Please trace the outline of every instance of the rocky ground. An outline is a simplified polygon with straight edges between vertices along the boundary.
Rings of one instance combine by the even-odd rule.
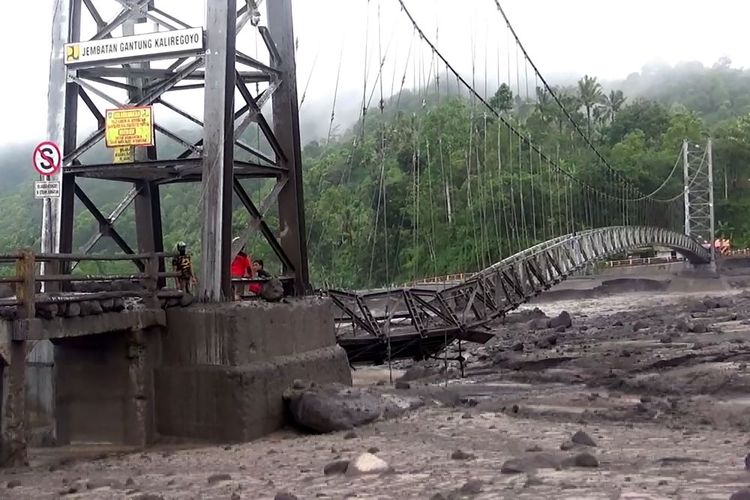
[[[544,313],[530,307],[495,326],[496,337],[485,346],[464,345],[465,377],[460,379],[456,361],[438,360],[393,366],[395,387],[390,385],[388,368],[363,368],[354,377],[371,394],[385,393],[411,400],[418,398],[425,404],[397,417],[323,435],[305,435],[289,429],[252,443],[223,446],[162,446],[145,451],[116,451],[95,447],[74,450],[59,449],[35,451],[31,468],[0,471],[0,497],[7,498],[224,498],[478,498],[639,498],[727,499],[750,484],[750,471],[746,470],[750,406],[750,294],[733,292],[705,297],[700,294],[635,294],[543,304]],[[460,354],[453,347],[448,358]]]

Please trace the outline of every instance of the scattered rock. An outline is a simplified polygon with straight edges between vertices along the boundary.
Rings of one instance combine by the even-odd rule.
[[[543,484],[543,482],[538,476],[532,475],[528,475],[526,482],[524,484],[524,488],[526,488]]]
[[[451,455],[451,459],[458,460],[467,460],[475,458],[474,454],[467,453],[459,449],[460,450],[455,450]]]
[[[395,382],[395,388],[398,389],[410,389],[411,387],[410,383],[406,381],[400,380],[399,380]]]
[[[664,457],[657,460],[661,466],[665,466],[677,464],[694,463],[709,463],[709,460],[705,459],[699,459],[688,457],[682,457],[676,456],[674,457]]]
[[[132,477],[128,477],[125,482],[125,486],[128,487],[134,486],[135,484],[135,482]]]
[[[695,333],[706,333],[708,329],[706,324],[702,322],[697,322],[693,324],[692,325],[692,329],[691,327],[690,332]]]
[[[536,342],[536,346],[539,348],[548,348],[557,345],[558,335],[550,335],[541,339]]]
[[[594,468],[599,466],[599,463],[596,457],[589,453],[580,453],[571,458],[567,459],[563,462],[563,465],[568,466],[583,467]]]
[[[18,480],[11,480],[6,483],[6,488],[11,489],[18,487],[19,487],[23,484]]]
[[[283,284],[278,278],[273,278],[266,282],[263,283],[260,296],[265,300],[269,302],[278,302],[283,298],[284,294],[284,289]]]
[[[675,323],[674,328],[675,330],[683,332],[691,332],[693,327],[693,323],[688,320],[684,318],[681,318]]]
[[[745,458],[745,468],[746,470],[750,470],[750,454],[747,454]]]
[[[459,490],[461,494],[468,495],[475,495],[481,493],[484,482],[476,479],[472,479],[463,484]]]
[[[231,475],[227,473],[218,473],[212,475],[208,477],[207,481],[209,485],[213,485],[224,481],[228,481],[232,479]]]
[[[338,460],[328,463],[324,468],[324,475],[343,474],[346,472],[350,462],[347,460]]]
[[[559,315],[549,320],[549,328],[553,328],[556,329],[560,327],[568,328],[572,326],[572,319],[570,315],[567,311],[562,311]]]
[[[632,326],[633,331],[635,332],[646,329],[650,328],[650,325],[644,320],[637,320]]]
[[[392,471],[392,470],[388,463],[376,456],[369,453],[363,453],[350,462],[346,470],[346,475],[378,474]]]
[[[708,307],[702,302],[695,302],[689,306],[689,312],[694,313],[704,313],[708,311]]]
[[[442,493],[439,492],[434,494],[430,497],[430,500],[449,500],[449,497],[445,495]]]
[[[528,326],[529,330],[543,330],[549,328],[550,319],[545,318],[537,318],[539,319],[534,319],[529,322],[527,326]]]
[[[354,439],[358,438],[358,436],[356,432],[350,431],[344,435],[344,439],[348,440],[349,439]]]
[[[298,500],[298,497],[290,493],[286,492],[279,492],[274,496],[274,500]]]
[[[94,490],[102,488],[112,488],[117,486],[117,482],[112,480],[104,479],[94,479],[87,481],[85,485],[86,489],[90,490]]]
[[[729,500],[750,500],[750,489],[743,489],[734,493],[730,496]]]
[[[503,463],[501,467],[501,473],[504,474],[530,473],[538,469],[555,469],[561,466],[561,458],[551,453],[534,453],[534,454],[511,459]]]
[[[582,431],[578,431],[572,436],[571,440],[573,443],[582,445],[587,446],[595,447],[597,446],[593,439],[586,433]]]
[[[542,448],[536,444],[529,447],[524,451],[529,452],[541,452],[542,450]]]
[[[144,494],[136,495],[133,500],[164,500],[164,497],[161,495],[150,493],[142,493]]]
[[[517,343],[516,343],[511,346],[511,350],[515,352],[519,352],[524,350],[524,346],[523,342],[519,342]]]
[[[560,449],[564,451],[567,451],[573,449],[577,446],[576,444],[569,440],[567,440],[560,445]]]
[[[372,454],[376,454],[380,452],[380,449],[377,447],[372,447],[368,448],[367,452]]]
[[[527,471],[527,466],[521,460],[515,459],[510,459],[503,463],[501,467],[501,474],[516,474],[523,473]]]

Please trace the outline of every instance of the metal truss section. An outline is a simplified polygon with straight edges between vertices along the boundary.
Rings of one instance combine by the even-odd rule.
[[[198,27],[182,19],[182,13],[162,11],[153,0],[114,0],[117,9],[111,19],[113,0],[60,0],[55,6],[48,109],[48,130],[63,149],[62,200],[44,204],[42,238],[46,252],[72,252],[76,197],[97,221],[97,233],[82,247],[87,253],[103,237],[111,237],[125,253],[163,251],[159,186],[172,183],[200,182],[203,226],[201,298],[210,302],[232,297],[228,266],[236,250],[231,249],[232,206],[235,198],[250,212],[251,226],[242,232],[245,241],[257,227],[283,265],[285,277],[294,279],[296,294],[303,294],[309,289],[305,240],[297,105],[295,56],[291,0],[266,1],[264,17],[259,10],[260,1],[230,0],[193,0],[182,2],[205,8],[204,50],[197,50],[65,65],[65,43],[105,41],[144,32],[167,32]],[[136,148],[133,163],[89,162],[85,154],[104,140],[106,108],[151,105],[157,108],[155,130],[158,145]],[[132,183],[133,188],[108,218],[76,183],[80,177]],[[202,118],[169,100],[170,93],[196,88],[204,94]],[[112,226],[126,207],[135,204],[137,245],[127,242]],[[252,200],[239,183],[240,179],[275,179],[273,192],[264,200]],[[203,131],[201,140],[186,140],[173,124],[164,122],[159,107]],[[265,53],[250,57],[236,48],[239,32],[253,29]],[[256,125],[269,150],[247,144],[242,134],[252,123]],[[81,113],[95,118],[95,130],[79,141],[79,102]],[[278,227],[270,227],[263,218],[272,206],[278,207]],[[181,153],[176,156],[165,154],[165,143],[179,144]],[[270,121],[262,113],[272,105]],[[235,105],[235,89],[241,99]],[[152,23],[141,30],[134,26]]]
[[[487,325],[594,262],[600,261],[627,250],[652,245],[664,246],[679,251],[694,265],[710,262],[710,252],[694,239],[684,234],[658,227],[614,226],[565,235],[537,245],[509,257],[477,273],[461,283],[441,289],[417,288],[394,289],[361,294],[337,290],[326,292],[340,312],[337,322],[337,339],[347,351],[351,362],[362,361],[381,362],[388,358],[423,358],[433,355],[455,339],[483,343],[493,337]]]

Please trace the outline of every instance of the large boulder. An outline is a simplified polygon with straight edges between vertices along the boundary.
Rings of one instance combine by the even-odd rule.
[[[349,429],[370,423],[382,417],[387,418],[402,414],[412,408],[420,406],[424,403],[420,398],[403,396],[392,394],[379,394],[339,384],[331,384],[323,386],[311,385],[304,387],[297,383],[283,394],[288,406],[290,415],[295,424],[303,428],[314,432],[323,433]]]
[[[564,328],[562,329],[568,328],[572,326],[572,319],[570,315],[567,311],[562,311],[559,315],[555,317],[550,319],[548,326],[553,329]]]

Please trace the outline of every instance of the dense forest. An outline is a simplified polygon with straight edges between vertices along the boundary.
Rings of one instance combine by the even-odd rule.
[[[734,68],[724,59],[708,69],[699,64],[647,68],[621,82],[601,82],[587,75],[574,85],[552,89],[580,128],[580,135],[545,88],[517,89],[502,84],[486,102],[492,109],[463,92],[450,93],[433,88],[406,90],[372,107],[342,134],[306,144],[303,151],[307,233],[312,275],[315,286],[361,286],[403,282],[415,277],[475,270],[524,247],[570,230],[612,222],[619,210],[626,214],[638,208],[613,203],[591,206],[591,194],[552,166],[557,165],[612,197],[630,195],[614,179],[584,143],[590,140],[615,170],[644,192],[653,191],[673,170],[683,139],[703,145],[710,136],[713,141],[717,229],[737,246],[750,245],[750,222],[745,215],[750,207],[750,72]],[[40,202],[33,200],[29,154],[32,145],[15,145],[0,150],[0,228],[0,250],[38,245]],[[166,246],[185,240],[195,254],[199,249],[198,191],[195,186],[177,185],[162,187],[162,208]],[[81,183],[105,213],[114,208],[129,186],[88,180]],[[76,222],[77,245],[82,245],[97,229],[93,218],[78,208]],[[132,208],[115,225],[128,241],[134,242]],[[252,242],[252,255],[264,257],[274,271],[270,249],[258,238]],[[247,215],[238,205],[233,221],[236,235],[247,224]],[[681,168],[663,191],[671,195],[682,190]],[[511,123],[521,135],[540,147],[538,152],[509,132],[503,121]],[[271,188],[266,183],[249,183],[247,189],[259,196]],[[106,238],[96,246],[97,252],[116,249]]]

